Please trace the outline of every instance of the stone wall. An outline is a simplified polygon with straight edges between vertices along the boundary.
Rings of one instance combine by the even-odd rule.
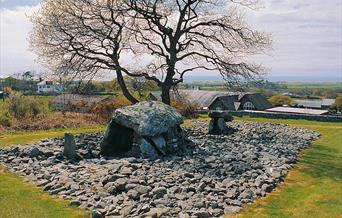
[[[279,119],[300,119],[316,121],[329,122],[342,122],[342,116],[324,115],[310,115],[300,114],[280,113],[275,112],[257,111],[230,111],[229,113],[234,116],[243,117],[243,116],[256,117],[262,118]],[[203,113],[208,113],[208,111],[197,111],[200,113],[205,114]]]

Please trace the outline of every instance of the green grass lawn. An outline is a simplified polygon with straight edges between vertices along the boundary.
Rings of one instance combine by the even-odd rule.
[[[69,207],[67,201],[54,199],[48,194],[43,192],[42,190],[32,185],[23,182],[21,177],[14,175],[3,170],[0,165],[0,218],[58,218],[89,217],[89,214],[85,211],[77,208]],[[33,132],[17,133],[8,133],[0,135],[0,147],[15,144],[22,144],[35,142],[45,138],[62,136],[66,132],[70,132],[76,134],[103,131],[105,126],[95,126],[93,127],[83,127],[76,129],[58,129],[54,130]]]
[[[257,118],[237,118],[238,120],[281,123],[285,123],[314,130],[321,133],[320,139],[314,142],[313,146],[303,152],[299,163],[288,174],[284,183],[267,196],[248,206],[236,217],[274,217],[285,218],[296,217],[300,218],[305,217],[333,218],[342,217],[342,123],[330,123],[296,120],[273,120]]]
[[[0,168],[0,218],[5,218],[72,218],[89,217],[89,215],[86,211],[76,208],[68,206],[68,202],[63,200],[57,199],[53,199],[48,193],[44,193],[41,189],[35,186],[30,184],[24,183],[20,177],[7,173]]]
[[[17,144],[24,144],[33,143],[45,138],[58,137],[63,136],[65,132],[69,132],[74,134],[87,133],[103,131],[105,130],[105,126],[100,125],[98,126],[82,127],[78,128],[60,129],[55,129],[46,131],[26,132],[20,132],[8,133],[0,134],[0,147]]]

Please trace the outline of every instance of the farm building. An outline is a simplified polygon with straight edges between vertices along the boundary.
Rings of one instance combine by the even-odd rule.
[[[284,113],[299,114],[316,115],[323,115],[328,114],[328,112],[327,110],[313,109],[302,108],[284,107],[276,107],[274,108],[266,109],[266,111],[271,112]]]
[[[320,99],[316,100],[304,99],[296,99],[294,100],[297,107],[313,109],[328,109],[333,103],[334,105],[335,99]]]
[[[178,90],[177,94],[174,93],[171,95],[183,98],[189,101],[198,105],[202,109],[208,109],[212,110],[217,109],[238,111],[236,110],[263,110],[273,107],[268,101],[265,96],[259,93],[253,93],[231,92],[218,92],[214,91],[192,90]],[[160,99],[161,92],[150,92],[150,100],[156,100]]]
[[[108,97],[106,96],[95,96],[89,95],[69,94],[62,94],[55,97],[52,102],[54,110],[63,111],[68,111],[83,112],[90,106],[97,103],[102,102],[108,99]]]
[[[50,93],[61,93],[63,91],[63,87],[59,83],[52,81],[42,81],[37,84],[37,93],[45,94]]]

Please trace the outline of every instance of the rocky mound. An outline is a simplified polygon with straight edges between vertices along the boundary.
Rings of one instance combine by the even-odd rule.
[[[183,143],[183,135],[180,126],[183,122],[182,116],[172,107],[161,102],[153,101],[149,102],[141,102],[133,105],[120,108],[115,111],[105,133],[104,138],[101,144],[101,154],[105,156],[112,156],[121,154],[129,151],[134,152],[145,158],[155,159],[159,156],[169,154],[179,150]]]
[[[23,175],[27,180],[40,186],[51,194],[71,200],[71,205],[79,206],[92,211],[94,216],[102,214],[106,216],[137,217],[187,217],[191,216],[202,217],[217,217],[226,214],[237,213],[245,204],[265,195],[273,190],[283,179],[293,164],[297,162],[299,151],[310,145],[311,140],[316,139],[318,134],[308,130],[283,125],[260,123],[231,122],[230,127],[236,129],[235,134],[222,136],[207,134],[208,122],[194,121],[191,127],[186,128],[187,136],[190,141],[186,150],[177,154],[152,161],[147,159],[130,157],[112,158],[104,158],[99,155],[100,151],[99,144],[102,139],[102,134],[93,134],[76,136],[78,155],[83,159],[75,162],[69,161],[63,157],[63,140],[58,138],[45,140],[33,145],[11,147],[0,150],[0,163],[4,164],[11,171]],[[92,150],[91,155],[88,148]]]

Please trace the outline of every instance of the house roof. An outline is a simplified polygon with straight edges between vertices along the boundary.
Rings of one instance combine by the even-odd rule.
[[[271,103],[261,94],[259,93],[247,93],[242,97],[249,97],[249,100],[252,101],[252,102],[255,107],[256,108],[260,110],[264,110],[272,107]],[[239,100],[241,100],[240,98]]]
[[[40,82],[36,85],[47,85],[47,84],[51,85],[55,85],[59,84],[59,83],[52,81],[45,80]]]
[[[74,102],[78,102],[83,101],[88,103],[89,104],[97,103],[107,99],[109,98],[106,96],[98,96],[88,95],[70,94],[62,94],[57,96],[53,99],[53,103],[61,103]]]
[[[230,110],[237,110],[240,106],[240,102],[243,98],[251,95],[253,99],[253,103],[257,108],[262,109],[270,108],[272,106],[263,95],[258,93],[238,92],[220,92],[216,91],[194,90],[178,90],[180,95],[184,95],[187,99],[194,102],[200,106],[201,108],[210,107],[215,101],[219,99],[224,106]],[[155,91],[150,93],[158,99],[159,99],[161,95],[161,91]]]
[[[294,100],[297,104],[297,105],[309,108],[321,108],[323,106],[328,106],[332,105],[335,101],[334,99],[320,99],[316,100],[304,99],[296,99]]]
[[[274,108],[266,109],[266,111],[273,112],[288,113],[301,114],[318,115],[322,115],[328,113],[328,111],[326,110],[310,109],[302,108],[284,107],[276,107]]]
[[[198,90],[179,90],[180,94],[183,94],[187,96],[187,98],[188,98],[195,102],[202,107],[208,107],[214,102],[216,98],[224,96],[232,95],[231,93],[225,92],[208,91]]]
[[[335,99],[322,99],[322,106],[330,106],[335,103]]]

